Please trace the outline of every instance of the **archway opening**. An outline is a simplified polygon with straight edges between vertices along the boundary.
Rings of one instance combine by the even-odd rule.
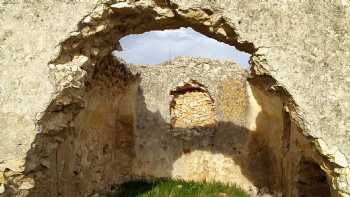
[[[251,54],[239,51],[234,47],[206,36],[196,31],[189,27],[183,27],[176,29],[171,29],[159,31],[151,31],[140,34],[133,34],[125,36],[119,40],[121,48],[112,52],[116,57],[120,57],[128,63],[144,65],[151,65],[160,64],[178,57],[188,57],[207,58],[215,60],[222,60],[233,61],[240,65],[245,69],[250,69],[249,61]]]
[[[61,51],[57,58],[50,64],[51,74],[56,86],[57,94],[46,110],[38,124],[42,132],[37,135],[35,145],[28,154],[25,172],[35,180],[37,187],[32,190],[33,196],[46,196],[48,192],[54,196],[73,196],[92,195],[99,191],[109,190],[113,184],[119,184],[133,179],[178,178],[201,181],[206,180],[215,180],[239,185],[255,194],[259,191],[271,193],[285,192],[282,183],[286,174],[295,177],[291,172],[296,166],[288,166],[299,154],[286,157],[288,151],[292,149],[301,154],[296,144],[295,134],[298,128],[287,121],[283,122],[284,112],[288,113],[293,110],[287,92],[281,91],[272,77],[266,76],[262,79],[255,76],[255,85],[249,78],[249,73],[230,61],[216,61],[200,58],[177,58],[164,63],[158,67],[125,64],[110,55],[115,48],[115,43],[110,42],[131,34],[139,34],[149,31],[190,27],[206,35],[234,46],[241,50],[251,53],[258,51],[251,42],[241,40],[235,31],[234,25],[222,17],[213,16],[213,11],[197,9],[182,10],[174,14],[173,8],[132,6],[127,3],[107,6],[86,17],[79,25],[79,29],[61,44]],[[207,88],[200,98],[212,97],[211,105],[215,115],[214,131],[209,135],[192,135],[188,138],[181,138],[171,135],[171,114],[169,110],[171,99],[169,94],[173,89],[193,80]],[[253,165],[249,159],[255,157],[256,153],[261,153]],[[290,133],[288,128],[287,135],[283,135],[283,127],[291,127]],[[200,131],[201,127],[191,126],[191,129]],[[269,171],[278,172],[270,177]],[[259,158],[265,158],[262,166]],[[177,127],[185,131],[189,128]],[[270,166],[267,172],[265,166]]]

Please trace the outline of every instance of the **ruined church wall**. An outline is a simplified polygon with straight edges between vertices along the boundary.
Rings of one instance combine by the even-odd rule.
[[[270,88],[274,89],[283,87],[296,105],[292,115],[304,135],[310,138],[319,153],[328,160],[336,176],[332,183],[342,196],[349,196],[349,170],[347,160],[349,156],[349,83],[350,70],[348,64],[350,43],[349,34],[349,2],[344,0],[328,1],[279,1],[275,0],[265,1],[171,1],[171,4],[160,1],[138,1],[134,4],[116,1],[108,1],[103,5],[94,1],[61,1],[51,0],[39,2],[35,1],[3,1],[0,8],[1,26],[1,34],[0,110],[1,126],[0,172],[9,169],[19,174],[23,173],[26,155],[40,130],[36,125],[46,107],[60,90],[57,86],[57,79],[53,78],[49,79],[49,68],[58,74],[77,57],[83,56],[89,59],[109,53],[116,45],[110,40],[118,40],[121,36],[131,33],[141,33],[148,30],[170,27],[189,26],[207,35],[236,46],[240,49],[253,54],[252,63],[255,78],[267,75],[276,80]],[[68,84],[72,84],[71,77],[63,78]],[[1,184],[6,180],[0,175]],[[28,189],[28,184],[22,187]]]
[[[135,73],[140,73],[140,81],[137,106],[135,149],[136,156],[134,162],[133,175],[135,179],[174,178],[202,181],[218,181],[238,185],[253,195],[257,195],[260,190],[274,195],[299,196],[305,195],[322,196],[338,196],[336,188],[333,184],[336,180],[333,174],[334,170],[330,162],[321,155],[314,146],[313,141],[302,134],[301,130],[291,117],[288,100],[275,91],[269,91],[261,84],[254,80],[249,80],[247,72],[234,63],[192,58],[179,58],[160,65],[151,66],[133,65],[128,66]],[[207,121],[200,119],[206,110]],[[176,110],[176,114],[181,113],[174,119],[172,110]],[[213,105],[211,109],[207,104]],[[202,110],[197,110],[199,105]],[[202,97],[207,94],[207,98]]]
[[[257,188],[252,183],[241,171],[244,158],[244,147],[247,140],[248,132],[245,126],[245,120],[247,103],[246,94],[246,82],[247,72],[232,62],[218,61],[195,58],[178,58],[163,64],[154,66],[130,65],[130,69],[135,73],[140,73],[140,82],[137,112],[135,150],[136,154],[133,171],[135,178],[143,178],[147,179],[158,178],[178,178],[187,180],[208,181],[218,181],[231,184],[237,184],[248,191],[257,192]],[[175,118],[184,118],[180,120],[174,120],[172,110],[177,110],[176,113],[182,113]],[[177,98],[176,94],[182,95]],[[203,121],[200,117],[205,117]]]

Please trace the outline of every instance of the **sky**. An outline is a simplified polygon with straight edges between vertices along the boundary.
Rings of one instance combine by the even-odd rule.
[[[232,46],[217,41],[195,31],[191,28],[179,28],[181,29],[157,31],[152,31],[141,34],[134,34],[123,37],[120,41],[121,46],[123,50],[121,51],[114,51],[113,54],[124,59],[127,63],[140,64],[159,64],[170,59],[173,59],[180,56],[202,57],[219,60],[231,60],[239,64],[244,68],[249,68],[249,62],[250,54],[239,51]]]

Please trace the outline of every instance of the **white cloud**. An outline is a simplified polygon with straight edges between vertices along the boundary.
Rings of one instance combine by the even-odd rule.
[[[123,51],[115,51],[113,54],[122,58],[127,62],[137,64],[158,64],[167,60],[171,57],[172,58],[179,56],[185,56],[204,57],[214,59],[232,60],[245,68],[249,67],[248,61],[250,57],[250,54],[238,51],[233,47],[215,40],[207,37],[197,32],[190,28],[182,28],[175,30],[153,31],[135,35],[131,35],[124,37],[120,40],[120,44],[122,45]]]

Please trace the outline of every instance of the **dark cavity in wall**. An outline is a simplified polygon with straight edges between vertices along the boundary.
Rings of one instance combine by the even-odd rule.
[[[321,169],[319,165],[311,160],[303,157],[300,162],[299,171],[299,176],[297,180],[297,184],[298,196],[303,197],[331,197],[330,189],[329,186],[325,172]]]

